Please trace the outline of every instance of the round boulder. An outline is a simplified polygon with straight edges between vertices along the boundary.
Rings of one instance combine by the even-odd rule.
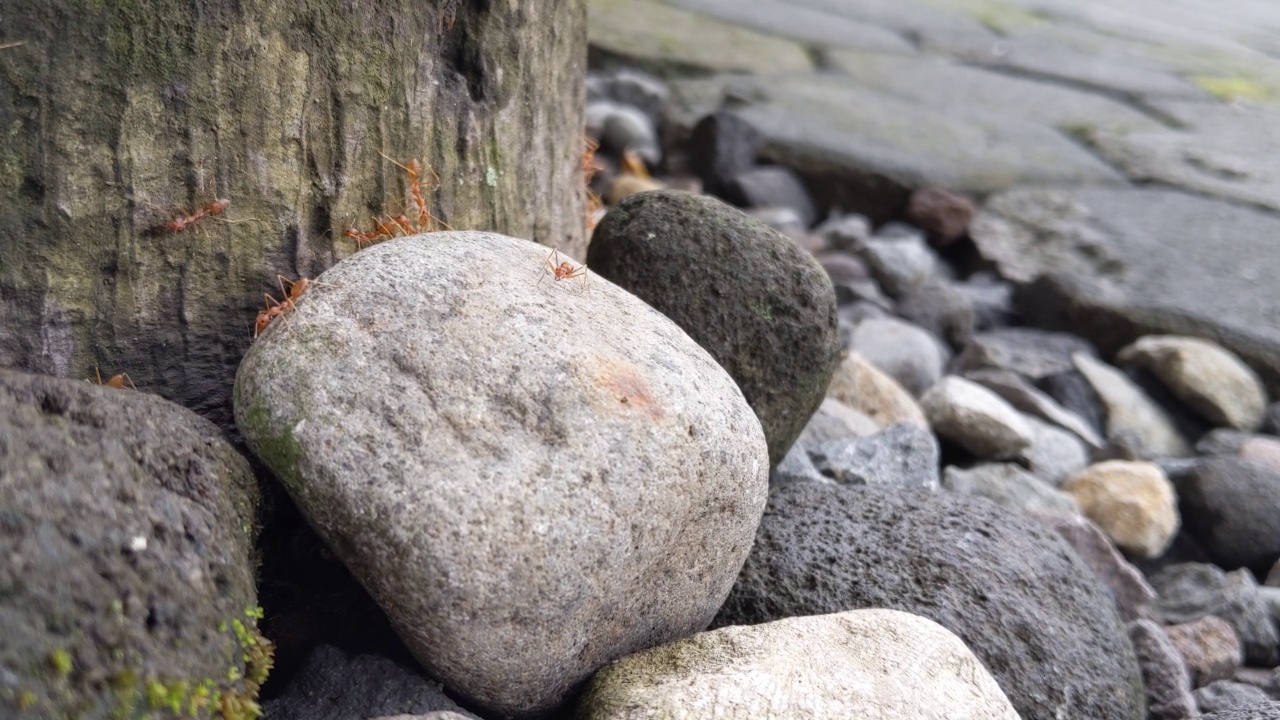
[[[774,487],[752,551],[714,626],[762,623],[788,617],[831,613],[863,608],[894,609],[921,615],[958,634],[983,662],[1025,720],[1066,717],[1138,720],[1142,714],[1144,691],[1138,666],[1124,627],[1104,589],[1071,548],[1051,530],[980,499],[899,489],[795,483]]]
[[[1262,574],[1280,557],[1280,525],[1275,521],[1280,515],[1280,473],[1270,466],[1234,457],[1204,457],[1197,461],[1192,471],[1179,479],[1176,487],[1181,503],[1182,518],[1191,535],[1210,553],[1218,564],[1225,568],[1248,567]]]
[[[209,421],[156,395],[0,369],[0,718],[92,718],[158,716],[181,707],[183,716],[208,717],[214,707],[251,708],[271,666],[271,646],[255,629],[259,610],[254,585],[255,515],[259,489],[248,463]]]
[[[821,402],[840,356],[835,294],[828,276],[816,260],[786,237],[717,199],[678,191],[658,191],[629,197],[608,213],[595,230],[586,260],[593,271],[620,285],[675,321],[729,372],[760,419],[767,438],[771,463],[779,462]]]
[[[496,717],[529,716],[549,712],[594,671],[611,659],[704,629],[727,594],[752,541],[767,495],[768,456],[761,426],[730,376],[676,325],[627,292],[532,243],[489,233],[459,232],[406,237],[366,249],[324,273],[296,306],[269,326],[241,363],[235,390],[237,422],[251,445],[282,481],[312,525],[387,613],[407,647],[431,674]],[[561,279],[547,266],[563,262],[572,276]]]

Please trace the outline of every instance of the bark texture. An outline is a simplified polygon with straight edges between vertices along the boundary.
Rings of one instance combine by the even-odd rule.
[[[235,435],[229,398],[235,370],[250,341],[255,316],[279,275],[312,277],[357,249],[343,233],[350,226],[370,230],[370,215],[397,214],[408,207],[405,173],[378,153],[402,162],[415,157],[439,174],[440,187],[425,196],[433,213],[455,228],[491,230],[552,245],[578,258],[586,255],[580,168],[585,21],[584,0],[6,0],[0,11],[0,365],[81,379],[127,371],[138,387],[191,407]],[[164,225],[219,198],[231,201],[225,212],[169,233]]]

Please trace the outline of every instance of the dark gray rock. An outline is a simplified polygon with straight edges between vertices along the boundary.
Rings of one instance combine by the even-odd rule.
[[[1247,684],[1224,680],[1220,680],[1195,690],[1193,694],[1197,705],[1202,713],[1212,713],[1238,707],[1270,702],[1271,698],[1261,689]]]
[[[850,214],[844,215],[834,214],[815,229],[826,237],[829,244],[836,249],[850,251],[860,251],[871,237],[872,233],[870,221],[864,216],[856,214]]]
[[[949,491],[985,498],[1012,511],[1075,516],[1080,516],[1079,504],[1069,495],[1059,490],[1017,465],[1010,463],[981,463],[971,468],[947,467],[944,472],[943,485]]]
[[[1201,715],[1199,720],[1280,720],[1280,702],[1270,701],[1238,706],[1231,708]]]
[[[860,253],[876,279],[889,295],[898,298],[929,279],[941,276],[944,270],[940,259],[919,234],[913,236],[887,239],[876,236],[868,240]]]
[[[963,282],[954,284],[954,288],[965,297],[973,313],[974,330],[980,332],[992,330],[1014,324],[1018,317],[1013,305],[1013,285],[990,273],[980,272],[970,276]]]
[[[252,703],[270,667],[271,646],[256,632],[257,602],[254,582],[258,487],[249,465],[212,423],[156,395],[0,369],[0,716],[8,718],[114,717],[123,708],[147,708],[152,686],[188,702],[196,692]]]
[[[364,720],[381,716],[425,714],[434,711],[451,711],[469,718],[479,717],[464,710],[445,694],[443,686],[384,657],[364,654],[350,655],[332,646],[322,645],[315,648],[281,695],[263,706],[265,720]]]
[[[1083,419],[1093,431],[1095,436],[1101,438],[1106,428],[1106,412],[1101,399],[1089,381],[1074,368],[1068,371],[1045,376],[1036,383],[1038,387],[1068,410]]]
[[[899,423],[866,437],[827,441],[810,453],[815,466],[820,473],[840,484],[853,485],[870,485],[909,489],[937,490],[939,486],[939,446],[933,434],[914,425]]]
[[[912,287],[898,297],[896,311],[899,316],[916,324],[949,343],[952,348],[963,348],[975,331],[976,317],[973,301],[957,284],[942,279],[934,278]]]
[[[897,318],[888,317],[879,319],[867,319],[858,324],[850,337],[849,346],[878,368],[895,379],[917,398],[941,379],[946,361],[946,353],[940,342],[926,330]]]
[[[1280,266],[1280,246],[1270,240],[1280,234],[1280,218],[1271,213],[1171,190],[1134,188],[1067,191],[1020,190],[992,199],[969,231],[985,255],[999,264],[1004,276],[1025,281],[1042,276],[1014,295],[1020,312],[1035,326],[1080,332],[1109,355],[1146,334],[1187,335],[1209,339],[1242,357],[1275,393],[1280,387],[1280,297],[1269,269]],[[1057,255],[1045,256],[1038,249],[1052,249]],[[984,215],[990,219],[990,228],[982,228]]]
[[[1242,432],[1225,428],[1218,428],[1201,437],[1195,446],[1195,451],[1201,455],[1236,455],[1248,440],[1254,436],[1249,433]]]
[[[821,473],[815,466],[807,451],[797,441],[770,474],[770,485],[791,482],[808,482],[829,483],[833,481]]]
[[[835,297],[828,278],[817,262],[788,239],[718,200],[676,191],[657,191],[629,197],[608,213],[596,229],[588,255],[588,266],[595,272],[625,288],[671,318],[716,359],[736,381],[764,427],[772,464],[781,460],[823,398],[838,360],[839,346]]]
[[[649,116],[639,109],[626,105],[618,105],[606,117],[603,123],[600,147],[618,157],[628,150],[634,150],[651,168],[660,162],[662,157],[656,128]]]
[[[1019,410],[1051,422],[1070,431],[1094,448],[1103,448],[1104,441],[1083,418],[1065,408],[1054,399],[1033,386],[1020,375],[1011,371],[992,369],[980,369],[965,373],[967,378],[993,391]]]
[[[1197,716],[1197,706],[1183,661],[1177,650],[1159,625],[1149,620],[1135,620],[1128,625],[1128,633],[1141,668],[1146,690],[1148,720],[1186,720]]]
[[[817,212],[802,180],[790,169],[780,166],[758,166],[734,175],[722,189],[721,196],[735,205],[752,208],[767,207],[785,207],[794,210],[798,215],[801,224],[806,228],[812,225],[817,219]]]
[[[607,74],[588,78],[588,96],[593,94],[593,85],[599,97],[604,97],[625,105],[632,106],[644,112],[655,127],[659,122],[664,108],[670,95],[670,90],[664,82],[643,72],[629,68],[619,68]]]
[[[1165,568],[1148,578],[1158,595],[1157,608],[1166,623],[1186,623],[1208,615],[1215,615],[1230,623],[1243,643],[1246,663],[1274,668],[1279,662],[1277,629],[1268,610],[1258,594],[1256,582],[1248,571],[1240,569],[1227,574],[1215,566],[1199,563],[1185,563]]]
[[[760,134],[751,123],[730,111],[719,111],[705,117],[694,126],[689,143],[691,169],[703,181],[705,190],[719,196],[734,177],[753,168],[763,140]]]
[[[714,625],[754,624],[782,618],[872,607],[895,609],[922,615],[958,634],[991,671],[1024,720],[1048,720],[1057,717],[1142,719],[1143,689],[1139,669],[1122,624],[1106,594],[1076,554],[1054,532],[983,501],[950,494],[875,488],[793,484],[774,488],[751,555]]]
[[[864,263],[854,255],[841,251],[828,251],[815,254],[815,257],[823,267],[834,285],[838,286],[843,283],[850,283],[870,280],[871,276]]]
[[[1224,568],[1248,567],[1263,575],[1280,556],[1280,506],[1280,473],[1266,465],[1236,457],[1212,457],[1202,459],[1189,474],[1176,485],[1183,521],[1189,532]]]
[[[1280,402],[1275,402],[1270,405],[1265,414],[1261,431],[1273,435],[1280,436]]]
[[[1050,332],[1029,328],[1004,328],[974,335],[955,361],[956,370],[962,372],[986,368],[1004,369],[1018,373],[1034,381],[1075,369],[1071,357],[1076,352],[1094,353],[1092,345],[1078,336],[1059,332]]]

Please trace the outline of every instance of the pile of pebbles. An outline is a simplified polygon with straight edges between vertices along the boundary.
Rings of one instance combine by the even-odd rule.
[[[684,136],[664,116],[664,84],[632,69],[595,74],[588,80],[589,130],[601,140],[600,193],[611,203],[644,203],[638,192],[666,186],[716,196],[789,237],[822,265],[835,288],[842,356],[822,403],[771,475],[771,498],[754,551],[716,625],[867,606],[876,592],[842,586],[847,559],[816,559],[797,552],[792,505],[844,504],[853,490],[884,504],[884,491],[982,498],[1057,532],[1094,573],[1114,603],[1141,667],[1148,717],[1279,717],[1280,654],[1280,402],[1270,402],[1265,385],[1245,362],[1207,337],[1145,336],[1107,356],[1080,335],[1027,326],[1024,297],[981,256],[967,232],[976,210],[973,200],[940,188],[918,189],[895,221],[875,227],[866,217],[818,206],[797,174],[784,166],[757,164],[758,134],[731,110],[705,116]],[[641,183],[609,161],[628,149],[664,171]],[[791,606],[767,598],[790,582],[830,584]],[[1024,717],[1045,717],[1015,696],[1001,670],[988,664]],[[942,620],[983,658],[982,640]],[[848,525],[845,513],[810,509],[833,523]],[[785,561],[804,568],[788,579],[774,566]],[[902,512],[931,512],[912,502]]]

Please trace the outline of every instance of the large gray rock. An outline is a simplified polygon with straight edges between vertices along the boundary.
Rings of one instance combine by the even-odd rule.
[[[421,715],[436,711],[451,711],[468,718],[478,717],[461,708],[445,694],[440,685],[386,658],[374,655],[349,655],[331,646],[323,645],[314,649],[282,694],[263,705],[266,720],[364,720],[382,715]]]
[[[1095,351],[1090,343],[1075,335],[1058,332],[1049,332],[1032,328],[1013,327],[1000,329],[974,335],[955,361],[956,370],[965,371],[992,369],[1010,371],[1035,381],[1057,374],[1074,370],[1072,355],[1079,352],[1091,354]]]
[[[1036,519],[1052,528],[1069,543],[1079,556],[1108,590],[1122,619],[1131,621],[1151,615],[1149,605],[1156,599],[1156,594],[1141,572],[1124,558],[1101,529],[1086,517],[1055,514],[1051,515],[1037,514]]]
[[[865,608],[895,609],[926,616],[959,635],[992,672],[1024,720],[1061,717],[1141,719],[1143,687],[1131,646],[1108,596],[1076,554],[1053,532],[985,501],[952,494],[875,488],[792,484],[774,488],[751,555],[714,625],[754,624],[783,618]]]
[[[728,627],[702,633],[624,658],[596,673],[579,706],[577,717],[586,720],[625,720],[665,717],[694,717],[708,720],[816,718],[953,718],[957,720],[1018,720],[1018,714],[978,657],[953,633],[926,618],[893,610],[869,609],[818,616],[788,618],[753,626]]]
[[[1220,680],[1198,689],[1193,693],[1197,704],[1202,713],[1210,713],[1237,707],[1269,702],[1271,698],[1262,690],[1251,685],[1224,680]]]
[[[909,423],[898,423],[866,437],[831,440],[817,447],[810,454],[818,471],[840,484],[859,485],[874,485],[903,488],[934,490],[939,489],[939,445],[933,434]]]
[[[1235,353],[1260,374],[1273,392],[1280,388],[1280,300],[1272,270],[1280,265],[1280,246],[1270,240],[1280,234],[1280,217],[1253,209],[1170,190],[1146,189],[1083,189],[1074,191],[1018,190],[992,198],[971,225],[970,234],[985,257],[997,263],[1005,276],[1026,281],[1047,273],[1048,277],[1016,293],[1019,310],[1033,325],[1082,333],[1109,354],[1146,334],[1188,335],[1210,339]]]
[[[461,232],[403,238],[367,249],[327,272],[290,313],[272,323],[243,361],[236,385],[237,421],[253,447],[285,485],[311,524],[385,611],[408,648],[432,675],[497,716],[536,714],[554,708],[576,684],[613,658],[702,629],[720,606],[749,547],[767,492],[768,457],[760,425],[730,376],[676,325],[630,294],[596,276],[559,281],[549,275],[546,252],[535,244],[489,233]]]
[[[1235,457],[1202,458],[1188,474],[1180,478],[1176,486],[1181,504],[1183,518],[1188,530],[1223,567],[1234,568],[1244,566],[1263,574],[1280,556],[1280,525],[1275,521],[1280,515],[1280,472],[1266,465]]]
[[[158,396],[0,369],[0,716],[8,718],[117,717],[136,712],[162,710],[158,705],[176,699],[184,708],[201,696],[206,704],[223,697],[230,705],[253,703],[271,665],[271,646],[256,632],[257,603],[254,585],[257,485],[249,465],[210,422]]]
[[[784,236],[714,198],[675,191],[660,191],[631,196],[610,211],[595,230],[587,261],[592,270],[617,283],[675,321],[730,373],[759,417],[768,440],[771,463],[778,462],[797,437],[823,397],[839,358],[836,306],[830,280],[815,260]]]

